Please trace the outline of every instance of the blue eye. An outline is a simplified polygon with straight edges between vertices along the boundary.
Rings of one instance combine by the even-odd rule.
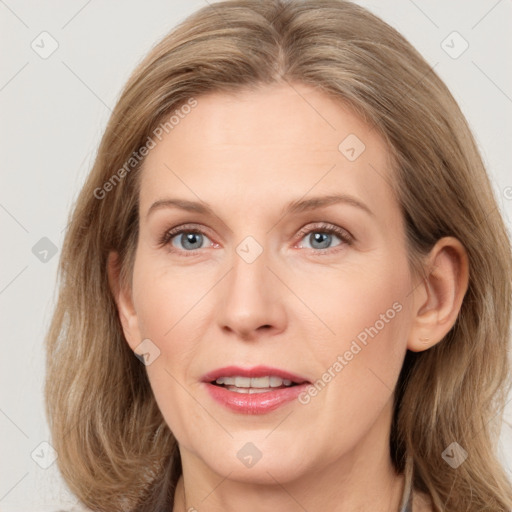
[[[195,231],[185,230],[181,230],[171,236],[169,240],[172,246],[178,249],[183,249],[186,251],[193,251],[202,248],[203,243],[205,239],[209,240],[205,235],[199,232]],[[177,245],[181,243],[181,247]]]
[[[312,250],[319,249],[315,252],[319,254],[329,253],[331,249],[339,248],[339,246],[350,245],[353,243],[353,238],[346,230],[331,224],[323,223],[313,227],[307,227],[301,230],[298,236],[302,239],[309,241],[309,247],[305,247]],[[333,237],[338,239],[339,243],[334,246],[332,246]]]
[[[307,239],[309,246],[304,247],[320,254],[328,253],[331,250],[343,245],[352,245],[353,239],[347,231],[337,226],[329,224],[324,224],[302,229],[298,235],[299,240]],[[209,242],[211,247],[212,242],[205,234],[195,227],[185,225],[170,230],[164,233],[159,242],[159,246],[170,246],[172,252],[180,253],[185,256],[195,256],[200,249],[204,248],[204,242]],[[335,245],[331,245],[336,238],[339,242]]]
[[[310,242],[310,248],[315,249],[327,249],[332,247],[333,237],[339,239],[340,241],[340,237],[333,233],[326,230],[317,230],[313,231],[310,231],[304,238]],[[317,243],[319,245],[313,245]],[[339,242],[342,243],[342,241]]]

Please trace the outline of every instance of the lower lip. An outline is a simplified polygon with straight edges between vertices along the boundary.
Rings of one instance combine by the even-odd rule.
[[[309,384],[305,383],[285,388],[280,388],[273,391],[257,393],[239,393],[235,391],[230,391],[223,387],[209,383],[205,383],[209,393],[215,400],[235,412],[247,414],[262,414],[270,412],[295,399],[304,391]]]

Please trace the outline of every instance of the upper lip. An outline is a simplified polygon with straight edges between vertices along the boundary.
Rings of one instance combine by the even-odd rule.
[[[280,369],[261,365],[256,367],[246,368],[235,366],[227,366],[213,370],[204,375],[201,380],[204,382],[212,382],[221,377],[239,376],[252,378],[270,376],[274,376],[290,380],[295,383],[300,384],[310,381],[299,375]]]

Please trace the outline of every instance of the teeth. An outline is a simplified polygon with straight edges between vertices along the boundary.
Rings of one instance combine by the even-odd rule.
[[[241,388],[234,386],[226,386],[226,390],[237,392],[237,393],[248,394],[262,393],[271,391],[271,388]]]
[[[251,378],[245,377],[240,377],[239,376],[235,377],[235,381],[234,385],[239,388],[250,388],[251,386]],[[230,382],[226,382],[227,385]]]
[[[251,380],[251,388],[269,388],[270,384],[270,377],[266,376],[266,377],[253,378],[249,379]]]
[[[279,378],[280,377],[271,376],[269,380],[270,380],[270,387],[280,387],[282,384],[283,386],[283,379]]]
[[[258,389],[267,390],[270,388],[275,388],[283,386],[292,386],[292,381],[288,379],[283,379],[276,376],[268,376],[253,378],[238,376],[224,376],[216,379],[216,383],[220,385],[224,384],[227,387],[233,387],[241,389]],[[252,392],[259,392],[257,391],[249,391]]]

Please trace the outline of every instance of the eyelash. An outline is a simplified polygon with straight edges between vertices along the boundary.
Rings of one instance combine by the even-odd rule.
[[[339,237],[342,243],[339,245],[331,248],[314,250],[316,249],[309,249],[320,255],[328,254],[339,249],[341,245],[352,245],[354,241],[353,237],[345,230],[337,226],[326,223],[322,223],[311,228],[302,228],[298,234],[299,241],[309,234],[318,232],[330,234],[333,234]],[[201,249],[186,251],[176,249],[169,244],[175,236],[185,233],[202,234],[200,235],[208,236],[205,232],[190,225],[185,225],[166,231],[159,240],[158,245],[161,247],[170,245],[170,252],[184,253],[185,256],[195,256]]]

